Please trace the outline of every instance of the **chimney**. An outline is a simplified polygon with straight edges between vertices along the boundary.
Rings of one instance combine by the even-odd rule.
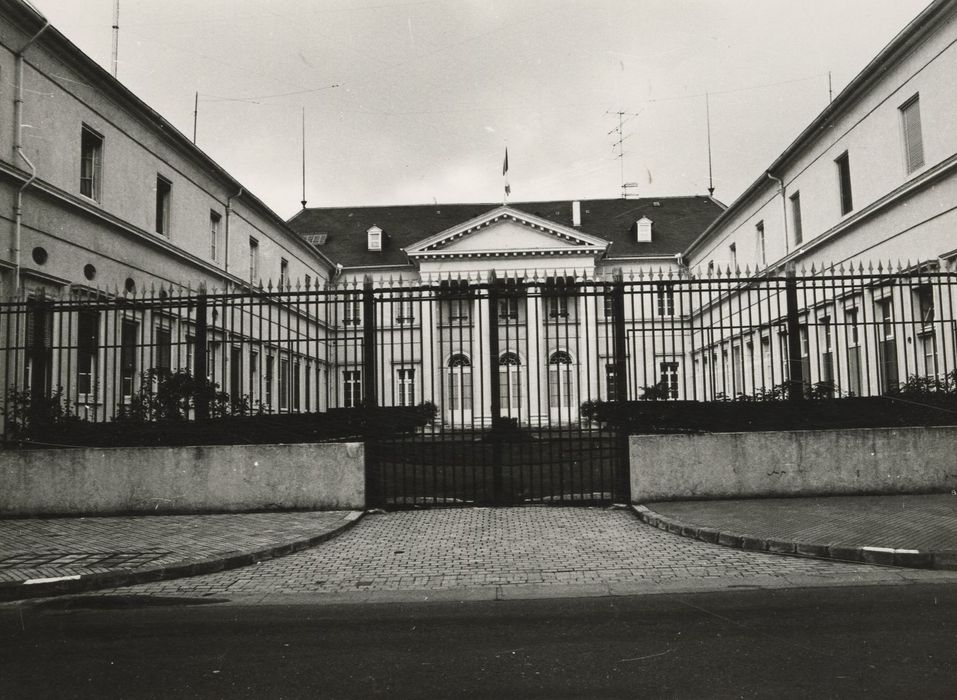
[[[573,227],[581,227],[581,201],[572,201],[572,223]]]
[[[642,216],[636,223],[637,236],[636,239],[637,242],[652,242],[652,227],[653,221],[646,216]]]

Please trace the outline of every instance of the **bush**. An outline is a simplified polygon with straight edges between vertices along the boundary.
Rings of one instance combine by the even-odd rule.
[[[194,377],[186,370],[173,371],[153,368],[141,374],[140,388],[128,403],[120,406],[116,420],[136,422],[187,420],[199,402],[209,406],[210,416],[231,415],[237,407],[243,411],[236,415],[245,415],[249,410],[248,401],[231,402],[228,394],[219,390],[219,385],[203,377]]]
[[[71,412],[69,404],[63,394],[62,386],[49,396],[34,396],[30,390],[8,392],[3,412],[7,420],[6,430],[8,439],[21,440],[39,440],[47,438],[56,429],[61,429],[65,426],[86,422]]]

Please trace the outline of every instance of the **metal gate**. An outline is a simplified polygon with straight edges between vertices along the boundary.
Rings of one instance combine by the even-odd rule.
[[[620,283],[560,277],[534,279],[451,279],[428,285],[361,289],[363,332],[356,328],[354,364],[362,369],[362,399],[370,404],[391,407],[426,405],[431,419],[398,435],[389,425],[367,442],[367,490],[369,502],[384,508],[437,506],[548,504],[590,505],[628,500],[627,447],[614,429],[595,422],[589,410],[590,402],[617,398],[618,378],[624,376],[623,288]]]

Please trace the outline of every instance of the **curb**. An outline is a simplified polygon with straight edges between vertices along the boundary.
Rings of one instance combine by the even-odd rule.
[[[709,543],[746,550],[849,562],[920,569],[957,570],[957,552],[930,552],[911,549],[898,549],[869,546],[846,546],[794,541],[721,531],[714,528],[697,526],[662,515],[643,505],[632,505],[633,512],[646,524],[671,533]]]
[[[351,511],[343,519],[341,524],[330,530],[308,538],[286,542],[250,552],[233,552],[205,559],[187,560],[162,566],[128,571],[114,571],[92,574],[74,575],[25,581],[0,583],[0,602],[68,594],[208,574],[238,568],[303,550],[329,540],[351,528],[365,515],[365,511]]]

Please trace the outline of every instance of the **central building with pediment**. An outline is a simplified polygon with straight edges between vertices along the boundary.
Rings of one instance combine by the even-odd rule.
[[[487,424],[490,395],[497,390],[502,415],[530,425],[576,422],[582,400],[608,398],[620,390],[613,355],[607,282],[646,274],[663,279],[680,272],[683,252],[723,211],[723,206],[709,196],[515,203],[510,205],[470,204],[303,209],[288,225],[338,266],[332,286],[345,292],[335,323],[340,330],[339,355],[329,386],[335,406],[356,406],[367,396],[368,382],[375,382],[377,402],[386,405],[412,405],[429,400],[438,406],[445,424]],[[663,345],[652,349],[628,347],[629,356],[642,359],[645,384],[656,384],[665,372],[677,375],[678,351]],[[360,292],[368,286],[376,290],[376,359],[364,360],[362,347],[368,347],[368,312]],[[674,306],[650,300],[650,311],[675,316]]]

